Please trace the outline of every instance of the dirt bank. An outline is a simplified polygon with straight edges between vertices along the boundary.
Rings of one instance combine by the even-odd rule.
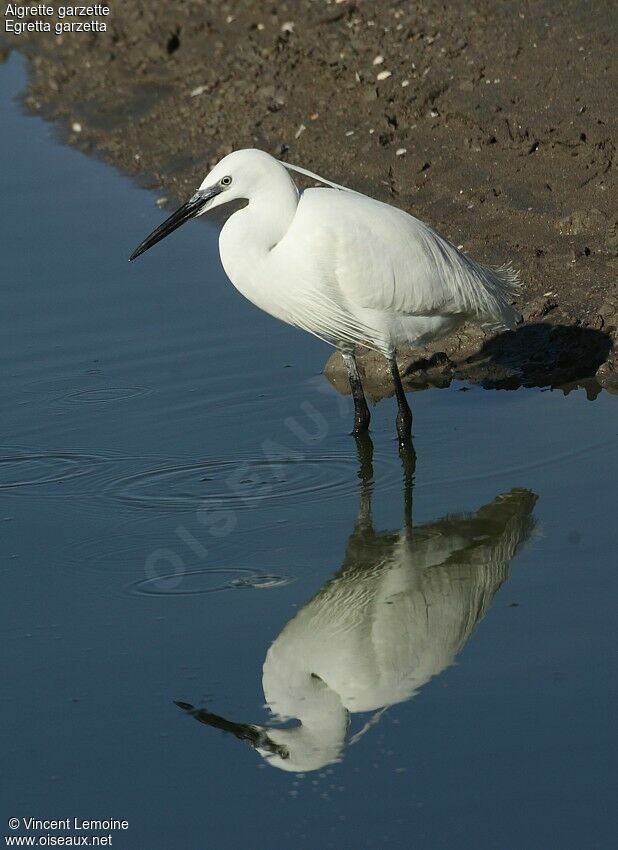
[[[33,72],[26,96],[26,104],[58,121],[70,142],[97,154],[172,198],[186,198],[219,156],[237,147],[258,146],[415,213],[482,262],[498,264],[509,258],[521,270],[524,284],[519,302],[529,325],[491,340],[472,327],[423,354],[403,353],[411,382],[443,383],[458,376],[490,385],[572,385],[595,376],[608,389],[618,389],[618,363],[612,348],[618,326],[618,227],[615,204],[616,113],[611,99],[618,86],[610,65],[615,14],[611,2],[462,2],[403,2],[298,0],[294,2],[175,0],[128,0],[113,5],[105,33],[23,34],[8,41],[29,57]],[[370,355],[364,363],[380,394],[381,374]],[[326,370],[337,381],[340,363],[334,357]]]

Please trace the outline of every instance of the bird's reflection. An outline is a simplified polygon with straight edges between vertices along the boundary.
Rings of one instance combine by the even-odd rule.
[[[398,532],[376,532],[372,519],[372,445],[368,436],[358,443],[361,481],[359,512],[340,571],[290,620],[268,650],[263,667],[263,691],[275,724],[290,721],[287,726],[264,726],[234,722],[183,702],[176,703],[200,722],[231,733],[253,746],[272,766],[297,773],[314,770],[341,759],[344,746],[357,740],[388,707],[409,699],[432,678],[450,666],[491,604],[493,596],[507,577],[508,564],[533,529],[532,511],[537,497],[528,490],[518,489],[499,495],[474,513],[453,515],[412,528],[412,482],[415,461],[412,453],[402,449],[404,472],[404,527]],[[374,713],[359,733],[348,736],[350,713]]]

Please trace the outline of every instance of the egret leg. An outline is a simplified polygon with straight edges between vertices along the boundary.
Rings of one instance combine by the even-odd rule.
[[[396,423],[400,446],[408,446],[411,442],[412,413],[407,401],[405,393],[402,384],[394,354],[393,356],[388,358],[389,366],[393,381],[398,404],[398,411]]]
[[[359,523],[371,524],[371,499],[374,480],[373,461],[374,445],[367,431],[355,435],[359,467],[358,476],[361,484],[360,489],[360,500]]]
[[[404,521],[406,530],[411,531],[412,527],[413,487],[416,464],[416,454],[411,440],[408,440],[406,444],[401,444],[399,450],[400,457],[402,462],[403,470],[404,496]]]
[[[353,353],[349,352],[341,352],[347,368],[349,379],[355,410],[353,434],[357,435],[367,431],[369,427],[370,419],[370,412],[365,397],[355,357]]]

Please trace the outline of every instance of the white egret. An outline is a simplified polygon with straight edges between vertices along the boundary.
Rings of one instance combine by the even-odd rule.
[[[492,270],[473,261],[427,225],[402,210],[355,192],[296,166],[281,162],[261,150],[238,150],[224,157],[210,172],[194,195],[146,238],[131,255],[131,261],[188,220],[231,201],[246,200],[248,204],[231,215],[221,230],[219,242],[222,265],[234,286],[254,304],[275,317],[307,331],[341,350],[347,367],[355,406],[354,434],[368,429],[370,416],[354,354],[355,344],[381,352],[388,360],[398,403],[397,429],[401,445],[410,440],[412,418],[395,359],[398,345],[422,345],[450,332],[468,319],[498,327],[514,327],[521,319],[509,300],[518,285],[518,274],[508,265]],[[291,169],[330,187],[310,188],[300,194],[290,175]]]
[[[531,515],[537,497],[528,490],[516,489],[498,496],[473,514],[451,515],[413,529],[407,508],[404,528],[398,532],[375,532],[372,521],[370,494],[366,486],[357,521],[349,540],[342,569],[285,626],[266,653],[261,681],[267,705],[276,721],[298,720],[294,725],[281,726],[238,723],[183,702],[177,704],[202,723],[230,732],[253,747],[274,767],[293,772],[316,770],[341,759],[343,748],[371,728],[387,708],[410,699],[434,677],[451,665],[490,606],[495,593],[507,577],[509,563],[535,526]],[[350,714],[370,712],[374,713],[358,734],[348,737]]]

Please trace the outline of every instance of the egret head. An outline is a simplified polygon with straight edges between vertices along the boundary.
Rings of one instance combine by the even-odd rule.
[[[340,760],[340,754],[344,744],[348,723],[347,713],[328,719],[326,723],[306,726],[299,722],[287,727],[269,727],[232,721],[203,709],[198,709],[188,703],[176,701],[176,705],[201,723],[232,735],[255,749],[270,766],[289,772],[306,772],[313,771]]]
[[[277,160],[265,152],[257,149],[246,149],[230,153],[217,163],[204,180],[195,194],[149,235],[132,253],[130,260],[134,259],[189,220],[215,208],[234,201],[245,200],[250,201],[259,192],[264,193],[278,185],[282,179],[289,185],[294,185],[284,166]]]

